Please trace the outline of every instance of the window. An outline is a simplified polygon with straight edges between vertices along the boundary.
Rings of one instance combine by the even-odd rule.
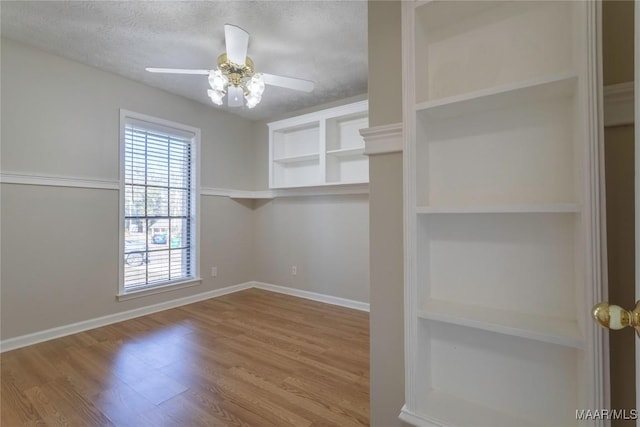
[[[129,112],[122,111],[121,116],[121,190],[122,246],[120,294],[124,294],[193,281],[198,278],[197,255],[197,181],[196,166],[200,130]]]

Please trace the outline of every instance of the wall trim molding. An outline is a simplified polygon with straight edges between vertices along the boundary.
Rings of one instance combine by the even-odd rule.
[[[119,181],[112,181],[93,179],[75,177],[57,176],[48,176],[29,174],[7,173],[0,173],[0,183],[7,184],[28,185],[47,186],[96,189],[119,190],[120,186]]]
[[[603,90],[604,108],[604,127],[614,126],[629,125],[634,124],[634,81],[604,86]]]
[[[369,183],[347,184],[307,187],[264,190],[239,190],[224,188],[200,187],[200,196],[209,196],[228,197],[234,199],[271,199],[283,197],[318,196],[356,194],[369,194]],[[75,177],[49,176],[30,174],[6,173],[0,173],[0,183],[5,184],[63,187],[68,188],[78,188],[120,190],[120,181],[112,181]]]
[[[370,127],[366,129],[361,129],[360,132],[365,141],[365,149],[364,154],[369,155],[384,154],[389,153],[402,152],[403,148],[403,132],[402,123],[395,123],[392,124]]]
[[[186,305],[253,288],[284,294],[363,311],[369,311],[369,304],[361,302],[313,292],[306,291],[255,281],[238,284],[200,293],[134,309],[82,321],[11,338],[0,340],[0,353],[58,338],[119,322]]]
[[[252,191],[250,190],[237,190],[205,187],[201,188],[201,195],[227,197],[235,199],[270,199],[286,197],[296,197],[338,195],[361,194],[369,194],[369,187],[368,183],[355,183],[353,184],[347,184],[288,188]]]
[[[361,194],[369,194],[369,183],[355,183],[353,184],[346,184],[302,187],[267,190],[274,198],[290,197],[313,196],[342,195]]]
[[[329,304],[362,311],[369,311],[369,303],[366,303],[354,300],[308,291],[261,282],[253,282],[255,288],[283,294]]]
[[[204,196],[211,196],[226,197],[240,199],[272,199],[273,197],[268,190],[261,191],[243,190],[238,190],[223,188],[205,187],[201,187],[200,194]]]

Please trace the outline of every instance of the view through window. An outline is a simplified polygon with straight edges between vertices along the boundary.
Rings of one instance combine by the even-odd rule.
[[[124,122],[124,274],[123,283],[125,292],[159,286],[191,279],[195,277],[194,231],[195,227],[194,139],[195,135],[129,118]]]

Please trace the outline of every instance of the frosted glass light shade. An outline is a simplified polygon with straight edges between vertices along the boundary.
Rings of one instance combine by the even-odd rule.
[[[253,93],[249,93],[246,97],[246,106],[249,108],[254,108],[261,100],[261,96],[257,95]]]
[[[260,97],[264,91],[265,87],[265,84],[262,78],[262,74],[258,73],[253,75],[249,81],[246,86],[247,90],[252,94]]]
[[[213,103],[217,105],[222,105],[223,103],[223,99],[225,95],[226,94],[222,91],[215,90],[209,89],[208,92],[207,92]]]
[[[225,90],[228,84],[228,78],[223,74],[221,70],[217,69],[219,70],[214,70],[209,73],[208,81],[212,89],[221,92]]]

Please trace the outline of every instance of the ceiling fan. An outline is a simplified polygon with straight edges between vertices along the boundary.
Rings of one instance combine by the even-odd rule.
[[[179,69],[146,67],[147,72],[159,73],[207,75],[210,87],[208,94],[214,104],[222,106],[224,96],[227,95],[227,102],[229,107],[241,107],[245,99],[248,108],[253,108],[260,102],[266,85],[270,85],[307,92],[311,92],[315,86],[312,81],[263,73],[255,73],[253,61],[247,55],[249,35],[246,31],[235,25],[225,24],[225,35],[226,53],[221,54],[217,59],[217,69],[210,70],[206,69]]]

